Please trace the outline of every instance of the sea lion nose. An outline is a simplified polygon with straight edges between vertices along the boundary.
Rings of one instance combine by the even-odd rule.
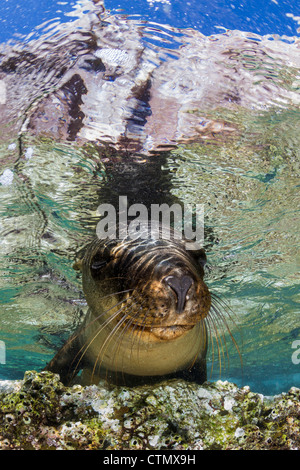
[[[184,309],[187,293],[191,286],[193,282],[193,280],[190,276],[186,275],[185,275],[181,277],[180,278],[175,276],[168,276],[163,280],[167,283],[166,284],[170,286],[176,294],[177,298],[177,307],[176,309],[177,313],[182,313]]]

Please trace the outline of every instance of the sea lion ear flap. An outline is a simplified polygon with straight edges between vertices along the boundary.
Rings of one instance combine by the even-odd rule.
[[[83,262],[82,257],[81,259],[77,259],[74,263],[72,267],[73,267],[73,269],[77,271],[81,271],[82,273],[82,266]]]
[[[75,260],[73,266],[72,266],[74,270],[82,272],[83,268],[83,261],[85,253],[89,244],[88,244],[86,245],[85,245],[76,252],[75,256]]]

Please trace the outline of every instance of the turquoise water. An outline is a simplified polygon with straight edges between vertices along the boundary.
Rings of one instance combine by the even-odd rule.
[[[299,338],[299,323],[297,271],[297,205],[291,203],[298,198],[297,182],[288,163],[283,163],[271,183],[267,178],[253,178],[254,168],[250,173],[244,169],[245,162],[235,162],[229,171],[224,159],[216,160],[216,154],[204,156],[200,148],[176,150],[169,155],[167,165],[173,176],[173,193],[181,197],[183,190],[186,203],[198,193],[199,201],[205,201],[207,226],[214,229],[213,241],[206,241],[208,258],[207,283],[211,289],[229,304],[234,314],[235,324],[228,321],[241,352],[243,364],[228,334],[226,340],[228,351],[222,357],[222,370],[219,370],[217,346],[215,341],[212,375],[210,361],[208,367],[209,379],[232,380],[240,385],[247,384],[259,392],[271,394],[286,390],[291,386],[299,384],[299,365],[292,363],[292,343]],[[75,327],[86,308],[80,281],[72,267],[76,250],[95,233],[90,226],[96,206],[93,196],[103,178],[101,170],[96,172],[91,161],[83,163],[82,156],[66,146],[51,148],[48,141],[32,161],[26,173],[31,175],[31,190],[15,176],[13,185],[1,187],[2,226],[2,240],[1,311],[1,339],[6,344],[6,364],[0,366],[1,378],[21,378],[25,370],[32,369],[40,370],[51,357],[56,349]],[[72,159],[73,171],[80,170],[84,176],[85,191],[81,198],[73,193],[71,199],[72,185],[60,184],[59,173],[55,178],[55,192],[50,191],[54,183],[44,159],[50,155],[55,155],[55,161]],[[228,190],[244,194],[248,182],[247,198],[243,200],[228,198]],[[43,226],[47,216],[47,236],[40,240],[39,233]],[[254,172],[262,171],[259,163]],[[274,217],[280,207],[280,217]],[[28,217],[31,223],[23,225]],[[11,237],[9,245],[4,241]],[[39,177],[35,182],[35,172]]]
[[[187,140],[163,156],[160,169],[168,178],[166,191],[183,203],[204,204],[205,216],[205,246],[208,258],[207,283],[212,291],[227,303],[233,313],[234,322],[227,316],[230,329],[238,345],[242,360],[223,323],[215,321],[219,335],[211,341],[208,371],[211,380],[231,380],[240,385],[250,385],[254,391],[272,395],[300,385],[300,365],[293,358],[296,341],[300,341],[299,299],[299,150],[300,146],[299,69],[294,65],[282,70],[279,62],[290,55],[289,43],[283,47],[279,37],[277,57],[237,49],[231,53],[239,57],[238,63],[242,70],[257,77],[257,81],[265,89],[271,80],[275,91],[271,95],[272,101],[257,109],[249,104],[227,109],[222,100],[214,109],[191,108],[194,116],[215,123],[212,132],[209,127],[204,137]],[[1,308],[0,327],[0,379],[21,379],[26,370],[43,368],[57,349],[78,325],[87,309],[81,288],[81,279],[72,267],[78,250],[94,236],[99,202],[111,197],[110,192],[118,191],[117,184],[94,147],[81,147],[73,142],[58,142],[51,136],[46,138],[23,133],[21,150],[19,135],[6,133],[6,123],[2,122],[0,152],[0,254],[1,264],[0,287]],[[178,59],[166,72],[167,80],[178,80],[183,72]],[[23,84],[26,94],[30,87],[32,101],[40,98],[40,87],[35,91],[31,77]],[[182,42],[186,32],[163,28],[164,34]],[[219,60],[218,55],[215,62],[232,74],[238,64]],[[155,49],[164,57],[160,68],[165,66],[166,40]],[[44,93],[49,85],[48,74],[41,69],[39,79],[45,80]],[[67,30],[61,37],[62,41],[74,39]],[[159,34],[145,27],[147,37]],[[13,110],[15,120],[19,114],[18,102]],[[286,93],[292,93],[293,100],[284,101]],[[131,181],[137,184],[134,166]],[[219,132],[219,126],[235,130]],[[147,184],[155,186],[157,181],[148,179]],[[122,99],[122,90],[115,88]],[[162,115],[162,123],[169,118]],[[125,158],[120,154],[115,161]]]
[[[228,302],[234,313],[235,325],[229,322],[242,354],[242,368],[239,356],[230,338],[226,340],[228,347],[228,361],[225,353],[221,377],[242,384],[248,384],[254,389],[267,394],[277,393],[300,383],[299,366],[292,358],[299,336],[299,263],[298,252],[299,212],[298,159],[288,157],[287,146],[281,160],[248,147],[244,148],[238,144],[238,151],[233,145],[209,149],[201,148],[177,151],[172,164],[178,166],[178,173],[183,174],[190,184],[184,186],[181,178],[178,183],[176,191],[187,199],[205,201],[206,215],[206,229],[213,228],[213,241],[206,240],[209,265],[207,281],[212,291]],[[215,363],[212,377],[216,379],[219,373],[217,360]],[[295,115],[295,121],[289,123],[291,130],[300,118]],[[266,120],[262,132],[266,131]]]

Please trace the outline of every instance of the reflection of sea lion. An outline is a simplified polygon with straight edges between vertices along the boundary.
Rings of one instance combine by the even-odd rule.
[[[20,152],[25,135],[46,136],[62,142],[74,141],[81,146],[90,142],[102,148],[108,146],[121,151],[146,155],[176,147],[181,142],[213,143],[244,132],[243,120],[233,118],[236,112],[263,112],[279,105],[280,109],[292,105],[299,106],[298,76],[299,64],[299,39],[288,42],[282,40],[236,31],[228,31],[208,37],[193,29],[182,30],[148,23],[133,18],[105,13],[103,2],[94,0],[94,8],[91,1],[83,14],[81,1],[76,21],[55,25],[53,31],[47,26],[43,35],[36,39],[28,37],[26,42],[0,45],[0,135],[4,142],[10,143],[18,139]]]
[[[203,280],[203,268],[206,259],[204,250],[187,251],[183,242],[179,240],[128,239],[103,241],[96,239],[88,248],[82,262],[83,288],[90,309],[84,323],[49,363],[47,369],[60,374],[62,381],[68,382],[76,370],[86,367],[92,371],[92,376],[102,370],[109,375],[152,376],[164,376],[180,371],[193,369],[196,373],[190,377],[202,383],[206,378],[206,364],[207,334],[204,320],[209,311],[211,302],[209,290]]]

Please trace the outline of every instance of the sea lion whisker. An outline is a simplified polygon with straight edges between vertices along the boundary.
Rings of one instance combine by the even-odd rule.
[[[130,334],[133,338],[131,342],[131,350],[130,357],[132,357],[133,347],[136,340],[136,338],[134,334],[136,329],[140,328],[140,325],[136,324],[135,321],[139,316],[140,315],[140,311],[139,310],[142,310],[144,302],[142,302],[138,311],[136,312],[134,316],[128,315],[129,319],[130,319],[125,328],[124,328],[119,336],[117,343],[119,348],[115,351],[114,355],[113,362],[115,362],[116,353],[117,353],[119,349],[121,344],[122,339],[121,341],[122,336],[126,335],[129,329],[131,329]],[[124,376],[124,369],[122,364],[122,375],[124,383],[125,383]],[[132,308],[139,303],[138,301],[129,306]],[[146,319],[147,313],[147,311],[144,316]],[[135,327],[131,328],[132,324]]]
[[[91,345],[93,342],[103,330],[108,325],[115,320],[118,316],[122,310],[123,309],[120,309],[116,311],[118,312],[114,312],[112,316],[111,316],[106,320],[104,322],[90,341],[85,343],[79,350],[73,359],[72,363],[71,361],[71,366],[72,366],[76,359],[83,350],[83,352],[77,362],[77,363],[76,367],[74,371],[73,376],[75,376],[77,369],[88,349]],[[114,308],[123,303],[123,301],[119,302],[103,312],[102,313],[102,314],[97,317],[92,321],[87,324],[83,330],[85,330],[98,320],[98,319],[104,315],[109,311]],[[79,332],[82,333],[82,330]]]
[[[69,346],[71,342],[78,338],[78,336],[90,326],[97,321],[109,311],[119,305],[124,301],[120,301],[115,305],[106,310],[96,317],[84,327],[82,325],[78,333],[71,336],[66,343],[62,346],[61,351],[61,352]],[[129,289],[121,291],[120,291],[105,295],[100,298],[103,299],[116,295],[133,291],[133,289]]]
[[[79,367],[87,351],[93,342],[101,332],[106,325],[104,323],[102,326],[90,341],[83,344],[83,345],[78,351],[71,362],[70,369],[78,357],[80,355],[79,359],[78,359],[72,375],[73,379],[77,373],[79,369]],[[115,317],[113,315],[109,320],[113,321]]]
[[[69,339],[61,349],[61,352],[70,345],[71,342],[78,338],[79,335],[83,332],[89,327],[97,321],[108,312],[112,309],[121,304],[124,301],[120,301],[120,302],[101,313],[100,315],[95,318],[85,326],[82,325],[80,329],[77,334],[75,334],[70,338]],[[112,294],[108,294],[107,296],[103,296],[102,299],[106,297],[112,296],[116,294],[116,293]],[[117,292],[117,294],[124,292],[128,292],[126,291],[119,291],[121,292]],[[108,320],[110,321],[114,318],[110,318]],[[72,361],[71,365],[74,362]]]
[[[125,301],[123,300],[121,300],[109,308],[105,310],[99,315],[94,318],[91,322],[89,322],[85,328],[85,329],[90,326],[94,323],[99,320],[104,316],[111,310],[120,305]],[[125,293],[131,291],[129,290],[127,291],[121,291],[112,293],[105,296],[101,297],[101,300],[124,292]],[[107,319],[110,321],[111,319],[112,318]]]
[[[115,359],[121,346],[122,342],[122,337],[126,335],[129,329],[130,330],[131,329],[131,330],[130,335],[133,336],[133,341],[130,341],[131,345],[131,352],[130,357],[132,357],[133,345],[135,340],[134,335],[134,329],[139,327],[135,324],[135,320],[139,317],[140,313],[138,310],[134,315],[135,316],[131,316],[128,312],[127,319],[125,320],[129,320],[126,325],[122,330],[121,333],[118,338],[117,343],[117,349],[116,349],[113,357],[112,362],[115,363]],[[124,373],[123,360],[122,363],[121,370],[123,381],[124,384],[125,382]],[[131,310],[133,309],[134,305],[139,304],[139,301],[137,301],[130,306]],[[131,328],[132,325],[134,325],[134,327],[132,330]],[[115,366],[115,371],[117,375],[117,372],[116,368]],[[141,305],[140,308],[141,310]]]
[[[231,331],[231,329],[224,314],[224,313],[217,309],[217,306],[213,304],[215,303],[224,309],[230,320],[240,333],[241,335],[241,330],[240,328],[232,317],[231,313],[235,316],[234,312],[231,309],[224,301],[217,296],[213,294],[213,302],[211,308],[215,313],[222,321],[225,326],[228,333],[236,349],[240,359],[241,367],[243,367],[243,363],[242,356],[239,346]]]
[[[206,320],[206,324],[209,334],[209,339],[208,343],[210,344],[211,348],[211,352],[212,356],[211,361],[211,365],[210,378],[212,377],[214,365],[215,352],[214,343],[212,335],[211,326],[209,322],[207,321]]]
[[[113,356],[112,360],[112,364],[114,364],[118,353],[122,343],[122,337],[127,335],[129,330],[128,342],[131,344],[130,361],[134,350],[135,343],[138,342],[138,349],[140,342],[140,338],[143,333],[146,326],[146,322],[148,314],[148,311],[144,312],[142,320],[136,324],[136,320],[140,317],[140,313],[143,312],[146,300],[145,299],[141,302],[139,298],[139,300],[130,305],[129,308],[131,310],[127,310],[126,325],[121,331],[116,342],[116,346]],[[119,370],[122,374],[124,384],[126,381],[124,375],[124,356]],[[134,315],[129,315],[136,304],[140,304],[138,310]],[[117,369],[115,365],[115,371],[117,376]],[[137,356],[140,354],[137,350]],[[129,341],[130,336],[133,338]]]
[[[138,345],[138,356],[139,354],[139,353],[141,338],[145,330],[146,326],[146,321],[149,313],[149,309],[145,311],[145,312],[142,319],[141,324],[137,325],[136,323],[135,327],[136,329],[139,328],[139,331],[134,340],[135,342],[137,339]],[[154,317],[152,320],[152,324],[149,325],[150,330],[154,322]],[[140,307],[140,310],[144,309],[143,308],[143,302]],[[131,355],[132,355],[133,345],[132,343],[131,351]],[[134,330],[133,328],[132,335],[134,334]]]
[[[101,300],[111,297],[113,297],[113,296],[125,293],[131,292],[135,289],[127,289],[125,290],[114,292],[113,293],[102,296],[101,295]]]
[[[140,329],[139,325],[134,322],[135,318],[139,316],[139,312],[137,312],[135,316],[130,318],[130,320],[127,325],[125,329],[125,330],[122,331],[121,335],[124,336],[127,332],[130,328],[131,329],[130,333],[130,337],[132,337],[130,355],[130,359],[131,359],[133,354],[134,348],[134,344],[137,340],[137,336],[134,334],[136,330]],[[124,359],[123,357],[121,368],[122,377],[123,379],[123,383],[125,383],[124,370]],[[140,336],[142,334],[141,330],[140,332]],[[132,326],[133,324],[133,328],[131,328]]]
[[[220,371],[219,372],[221,376],[221,363],[222,365],[221,358],[221,349],[224,355],[224,352],[222,346],[221,348],[219,347],[223,345],[221,344],[220,346],[220,340],[218,330],[216,326],[214,317],[212,315],[208,315],[207,318],[207,322],[209,325],[210,323],[215,334],[214,337],[211,333],[211,344],[213,344],[213,340],[215,339],[217,346],[218,353],[219,367]]]
[[[101,355],[104,350],[104,346],[108,347],[108,344],[116,333],[121,327],[130,317],[127,312],[126,315],[121,318],[118,322],[117,324],[109,334],[101,348],[97,356],[96,360],[94,364],[93,374],[94,374],[96,367],[96,365],[99,361]],[[112,362],[114,363],[117,351],[118,351],[121,345],[121,338],[126,332],[130,325],[127,325],[125,329],[121,331],[121,333],[118,338],[116,342],[117,350],[115,350]],[[139,302],[135,302],[129,307],[132,309],[134,305]],[[98,365],[99,369],[101,366],[102,360]],[[128,300],[133,298],[133,296],[128,299],[125,300],[129,301]],[[131,323],[133,320],[132,318]]]
[[[95,371],[98,362],[103,351],[104,354],[104,347],[108,347],[109,343],[116,334],[119,329],[121,329],[121,332],[118,337],[116,343],[115,341],[116,347],[113,356],[112,360],[112,364],[115,363],[115,359],[118,352],[121,346],[122,342],[122,336],[125,336],[128,330],[134,322],[135,319],[140,315],[138,311],[132,318],[127,311],[126,315],[120,319],[118,323],[114,328],[109,334],[101,348],[97,356],[96,360],[94,364],[93,375]],[[130,309],[132,310],[134,306],[140,302],[136,301],[130,305]],[[124,372],[122,367],[122,375],[125,384],[124,376]],[[121,328],[124,323],[127,323],[125,328]],[[98,365],[99,369],[101,366],[102,360]],[[125,300],[128,300],[133,298],[133,296]],[[118,372],[115,366],[116,375]],[[129,322],[127,321],[129,317]]]
[[[128,327],[132,326],[132,322],[134,325],[132,329],[131,330],[130,335],[134,338],[131,342],[131,348],[130,357],[131,359],[134,349],[134,344],[137,343],[137,352],[136,352],[138,359],[140,355],[140,348],[142,335],[144,334],[145,328],[151,329],[155,321],[155,318],[152,318],[152,323],[148,326],[146,322],[150,309],[149,309],[144,312],[142,320],[138,323],[134,323],[135,317],[133,317]],[[125,383],[124,376],[124,366],[122,361],[122,374],[123,380]],[[140,310],[143,311],[143,306],[144,308],[145,301],[141,303],[140,304]],[[138,318],[140,314],[139,310],[136,315]],[[157,326],[161,326],[163,325],[159,325]]]
[[[239,355],[241,366],[243,366],[242,358],[239,347],[232,333],[229,325],[225,315],[219,308],[224,309],[230,320],[236,325],[236,323],[232,318],[228,311],[229,310],[233,313],[229,306],[216,295],[214,293],[212,296],[212,304],[208,316],[208,322],[212,321],[215,333],[215,339],[218,347],[219,355],[218,353],[220,368],[220,375],[221,373],[221,356],[220,351],[222,351],[223,357],[225,361],[225,355],[223,345],[223,343],[225,348],[227,360],[229,366],[229,353],[228,351],[225,333],[226,329]],[[211,334],[211,341],[212,347],[214,342]],[[222,332],[222,336],[218,329],[219,327]]]
[[[192,369],[196,362],[198,356],[200,352],[202,347],[203,347],[203,345],[200,340],[199,343],[199,347],[196,353],[195,354],[193,359],[189,367],[190,371]],[[205,329],[205,325],[206,323],[205,318],[202,318],[199,323],[200,324],[202,324],[202,329]],[[207,346],[207,335],[205,335],[205,349]]]
[[[92,372],[92,380],[93,380],[95,373],[97,365],[100,370],[103,360],[102,359],[99,363],[99,360],[108,344],[111,340],[117,331],[121,328],[122,324],[126,321],[126,317],[122,317],[110,332],[106,338],[100,349],[95,361],[94,360],[94,364]],[[93,342],[96,337],[97,337],[99,333],[97,333],[93,339]]]
[[[228,363],[229,365],[229,356],[228,351],[224,330],[222,327],[222,322],[220,325],[220,319],[224,320],[218,315],[219,312],[215,310],[213,306],[212,305],[209,314],[215,323],[216,328],[215,329],[216,334],[217,334],[219,339],[219,343],[221,347],[221,352],[225,363],[225,357],[227,357]],[[221,365],[221,354],[219,357],[220,363],[220,367]],[[223,346],[224,343],[224,348]],[[225,347],[225,352],[224,350]],[[226,355],[225,353],[226,350]],[[221,371],[221,366],[220,369]]]
[[[99,319],[97,318],[85,325],[84,323],[80,326],[79,330],[72,335],[61,348],[54,357],[47,365],[44,370],[49,370],[59,374],[63,374],[64,378],[61,375],[61,380],[69,382],[73,379],[78,371],[78,368],[87,350],[91,343],[85,347],[87,343],[80,347],[78,341],[80,337],[89,326],[90,326]],[[72,350],[72,348],[74,349],[78,348],[78,350],[72,358],[72,362],[64,362],[63,358],[65,354],[68,355],[68,351]],[[116,312],[103,323],[98,334],[112,321],[117,317],[121,310]],[[107,313],[108,311],[123,303],[119,301],[117,304],[103,312],[99,317]],[[77,362],[74,368],[72,367],[78,357],[83,350],[83,352]]]
[[[236,315],[235,313],[228,304],[227,302],[220,298],[217,294],[213,293],[211,293],[212,302],[216,307],[216,303],[220,308],[220,314],[223,315],[224,320],[226,318],[222,312],[223,309],[225,311],[227,316],[237,329],[241,331],[239,326],[234,318]]]

